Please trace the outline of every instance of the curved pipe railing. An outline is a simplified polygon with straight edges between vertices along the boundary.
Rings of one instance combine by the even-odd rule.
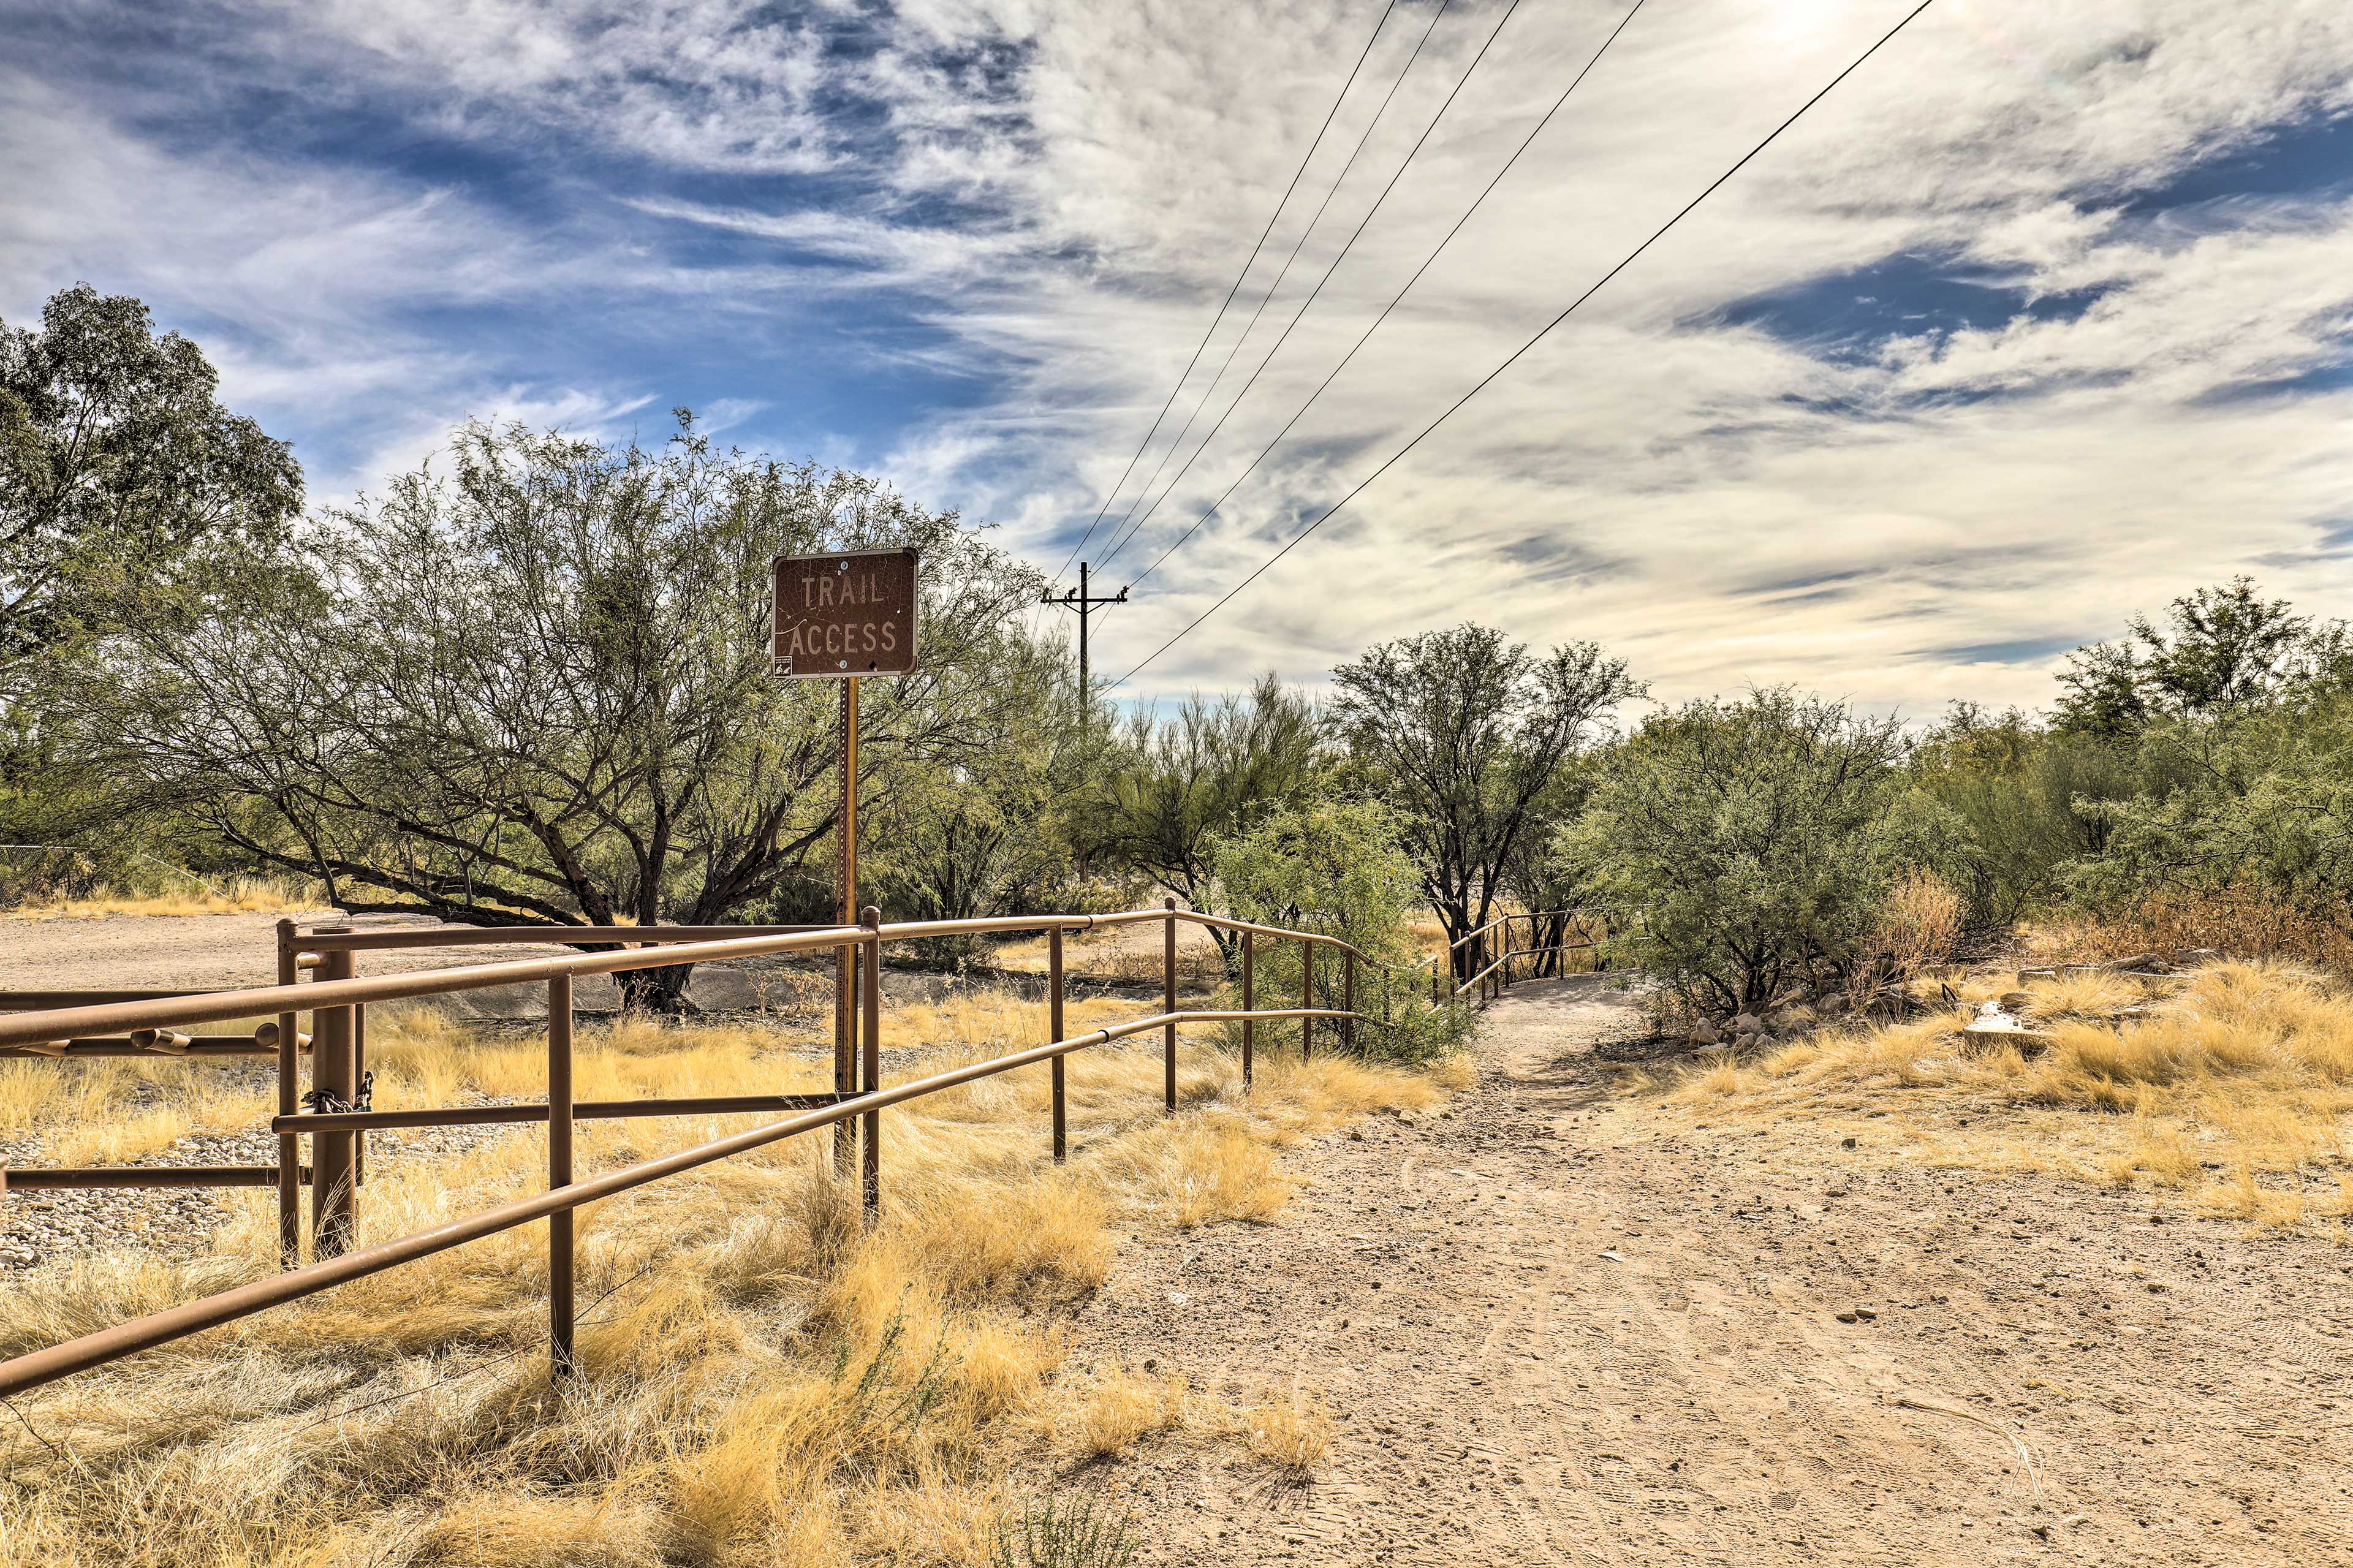
[[[1529,921],[1532,940],[1540,928],[1536,922],[1608,914],[1608,908],[1580,907],[1536,911],[1514,911],[1495,917],[1450,943],[1446,951],[1448,974],[1468,970],[1446,996],[1456,1001],[1475,989],[1482,1002],[1500,994],[1509,982],[1513,959],[1599,949],[1603,940],[1598,935],[1582,941],[1511,948],[1510,928],[1514,921]],[[1473,967],[1459,956],[1467,946],[1482,956],[1493,945],[1486,940],[1496,931],[1503,931],[1503,950]],[[1423,962],[1435,963],[1438,954],[1431,954]],[[1437,974],[1433,972],[1433,990],[1437,984]]]

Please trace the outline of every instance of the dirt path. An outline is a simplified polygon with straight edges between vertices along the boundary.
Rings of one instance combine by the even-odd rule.
[[[1108,1469],[1145,1525],[1152,1563],[1758,1564],[2061,1563],[2303,1565],[2353,1563],[2353,1251],[2311,1239],[2248,1237],[2233,1223],[2151,1218],[2147,1201],[2073,1183],[1918,1169],[1824,1133],[1818,1152],[1761,1161],[1746,1135],[1711,1132],[1624,1096],[1590,1047],[1630,1019],[1610,994],[1574,982],[1522,987],[1488,1015],[1481,1085],[1436,1119],[1378,1123],[1296,1157],[1308,1184],[1278,1223],[1139,1243],[1085,1317],[1076,1359],[1151,1361],[1237,1400],[1293,1382],[1322,1393],[1338,1435],[1313,1485],[1285,1489],[1229,1449],[1144,1450]]]

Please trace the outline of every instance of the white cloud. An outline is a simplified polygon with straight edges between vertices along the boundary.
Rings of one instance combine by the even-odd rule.
[[[2353,9],[2333,1],[2091,0],[2069,6],[1944,0],[1564,327],[1139,683],[1229,685],[1267,664],[1311,679],[1370,640],[1476,616],[1537,642],[1600,637],[1670,696],[1781,679],[1919,710],[1954,695],[2040,702],[2049,679],[2018,647],[2111,633],[2126,613],[2243,568],[2313,606],[2343,597],[2349,567],[2310,546],[2353,490],[2352,393],[2251,396],[2249,387],[2342,365],[2353,323],[2353,214],[2346,190],[2276,192],[2152,218],[2127,199],[2206,159],[2254,151],[2288,121],[2353,110]],[[602,428],[672,399],[634,375],[536,385],[479,338],[386,324],[403,310],[574,290],[647,326],[682,308],[765,328],[913,296],[934,338],[835,359],[839,378],[916,368],[987,381],[983,405],[856,434],[819,407],[786,443],[883,467],[913,496],[992,520],[1050,566],[1113,484],[1320,121],[1377,9],[1298,0],[1250,7],[1102,5],[1072,0],[908,0],[889,16],[842,5],[783,19],[747,0],[528,5],[520,0],[232,0],[249,47],[227,72],[389,112],[493,156],[560,147],[628,161],[633,177],[601,188],[584,161],[578,212],[552,230],[468,187],[340,173],[250,143],[236,154],[174,150],[24,76],[0,75],[0,154],[36,177],[0,197],[0,314],[79,268],[192,302],[237,331],[207,344],[241,395],[347,409],[364,476],[427,450],[456,416],[505,407]],[[1647,6],[1532,153],[1266,467],[1103,626],[1099,662],[1115,674],[1198,613],[1660,224],[1903,12],[1898,0],[1683,0]],[[1113,570],[1133,573],[1201,512],[1338,359],[1622,13],[1622,0],[1520,5],[1499,44],[1292,340]],[[1898,334],[1866,353],[1819,354],[1726,317],[1727,306],[1908,256],[2081,309]],[[1457,3],[1191,437],[1209,429],[1503,12]],[[1291,209],[1312,210],[1429,14],[1419,0],[1391,24]],[[663,248],[672,233],[756,245],[716,259]],[[777,429],[787,409],[712,410]]]
[[[2353,105],[2353,12],[2321,3],[2253,8],[2167,3],[2024,8],[1956,1],[1938,6],[1444,430],[1145,677],[1144,689],[1229,683],[1264,662],[1311,679],[1370,639],[1473,616],[1539,641],[1594,634],[1625,647],[1670,694],[1786,679],[1916,710],[1952,695],[2042,701],[2043,667],[1953,650],[2103,635],[2126,613],[2304,542],[2346,493],[2345,398],[2204,403],[2232,386],[2343,361],[2353,220],[2339,198],[2238,204],[2193,234],[2118,216],[2119,194],[2259,140],[2283,121]],[[995,175],[1037,254],[1091,257],[1092,269],[1040,268],[1024,310],[995,276],[989,320],[958,323],[1032,368],[1008,400],[1076,414],[1026,428],[962,416],[911,440],[941,493],[1007,509],[1016,534],[1093,515],[1288,174],[1358,39],[1324,10],[1164,37],[1146,15],[1028,10],[1034,152],[1024,179]],[[1644,14],[1497,196],[1278,454],[1106,629],[1107,660],[1141,657],[1214,600],[1696,191],[1901,13],[1887,4],[1815,6],[1820,26],[1793,33],[1765,25],[1788,8],[1731,1]],[[1306,321],[1119,572],[1189,523],[1324,375],[1619,12],[1588,5],[1523,18]],[[2114,289],[2083,315],[1905,340],[1876,365],[1814,360],[1751,329],[1707,324],[1722,303],[1909,250],[1989,267],[2032,294]],[[1496,14],[1488,7],[1442,25],[1441,64],[1398,97],[1398,128],[1375,139],[1393,163]],[[1372,154],[1307,254],[1328,258],[1389,166]],[[2259,567],[2275,586],[2315,601],[2343,590],[2342,566]],[[1194,434],[1207,429],[1291,310],[1280,299]],[[1772,599],[1756,584],[1840,574],[1841,582]]]

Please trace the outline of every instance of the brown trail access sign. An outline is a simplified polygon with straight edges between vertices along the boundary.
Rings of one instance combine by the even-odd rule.
[[[910,673],[915,667],[917,598],[917,552],[903,549],[776,558],[774,563],[773,655],[775,674],[798,679]]]
[[[879,914],[860,908],[857,878],[858,679],[864,674],[906,674],[914,670],[918,597],[917,551],[900,549],[776,558],[773,564],[772,653],[774,674],[786,679],[837,679],[842,680],[839,881],[840,921],[845,928]],[[879,951],[864,953],[852,942],[837,953],[834,1073],[838,1095],[879,1088]],[[863,1118],[861,1173],[866,1209],[871,1216],[879,1203],[879,1112]],[[846,1125],[835,1127],[837,1167],[846,1170],[851,1152]],[[862,1041],[858,1024],[865,1013]]]

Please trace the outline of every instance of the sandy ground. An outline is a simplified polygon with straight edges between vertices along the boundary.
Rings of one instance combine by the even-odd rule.
[[[1487,1016],[1481,1084],[1442,1116],[1335,1137],[1294,1162],[1308,1184],[1275,1224],[1137,1241],[1082,1320],[1077,1362],[1129,1360],[1245,1403],[1271,1384],[1320,1392],[1338,1435],[1311,1485],[1285,1488],[1229,1448],[1146,1448],[1088,1479],[1125,1494],[1150,1536],[1149,1563],[1769,1564],[1923,1563],[2313,1564],[2353,1563],[2353,1254],[2339,1245],[2156,1213],[2147,1200],[2073,1183],[1926,1169],[1798,1125],[1763,1144],[1630,1099],[1591,1048],[1632,1021],[1622,999],[1577,981],[1519,987]]]
[[[223,914],[189,916],[111,915],[95,919],[0,918],[0,990],[259,986],[275,984],[276,914]],[[517,943],[455,950],[395,951],[364,954],[366,973],[388,973],[558,954],[570,950],[550,945]],[[331,910],[294,915],[305,925],[332,922],[364,930],[425,923],[412,919],[378,916],[338,917]]]
[[[2353,1564],[2353,1250],[2312,1238],[2256,1234],[2085,1184],[1924,1168],[1846,1124],[1714,1131],[1626,1093],[1593,1047],[1631,1029],[1624,998],[1582,979],[1520,986],[1486,1016],[1480,1085],[1440,1117],[1375,1122],[1290,1156],[1305,1186],[1274,1225],[1137,1239],[1078,1323],[1074,1361],[1145,1363],[1245,1404],[1271,1386],[1308,1390],[1331,1409],[1338,1436],[1309,1486],[1282,1487],[1231,1447],[1151,1446],[1075,1482],[1111,1484],[1134,1503],[1154,1563],[1877,1563]],[[272,973],[272,916],[216,916],[0,923],[0,987],[265,984]],[[382,967],[452,962],[431,953],[369,955]]]
[[[198,988],[274,984],[277,915],[117,916],[90,919],[0,917],[0,989]],[[574,950],[552,943],[514,942],[455,949],[375,951],[362,955],[364,973],[376,974],[566,954]],[[1142,924],[1071,939],[1067,959],[1073,973],[1109,963],[1117,955],[1145,961],[1161,952],[1162,927]],[[331,922],[364,931],[432,923],[414,917],[377,915],[343,916],[322,910],[291,916],[306,926]],[[1044,938],[1006,948],[998,957],[1006,970],[1043,973],[1047,962]],[[1206,930],[1187,924],[1179,928],[1179,949],[1198,964],[1214,947]],[[753,960],[756,966],[806,960]],[[900,976],[886,965],[885,982]]]

